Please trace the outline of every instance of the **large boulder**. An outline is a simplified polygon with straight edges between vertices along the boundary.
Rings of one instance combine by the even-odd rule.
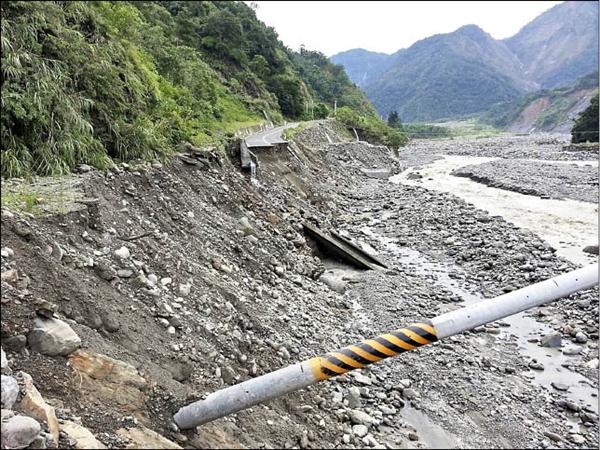
[[[38,317],[35,321],[33,330],[28,334],[28,342],[33,350],[49,356],[68,355],[81,346],[81,340],[79,337],[68,324],[59,319]]]
[[[31,444],[38,436],[40,434],[41,428],[40,424],[35,419],[24,416],[18,415],[10,418],[1,424],[1,445],[3,449],[20,449],[25,448]]]
[[[142,426],[137,426],[139,427],[128,429],[122,428],[117,430],[116,434],[130,441],[126,448],[131,449],[181,449],[182,447],[151,430]]]
[[[1,403],[2,409],[11,409],[18,397],[19,391],[19,386],[17,382],[13,377],[9,376],[1,375]]]
[[[2,372],[3,374],[8,368],[8,361],[6,355],[6,354],[2,348],[0,346],[0,369]]]
[[[72,421],[64,420],[61,426],[61,431],[65,432],[72,441],[74,441],[74,447],[77,449],[103,449],[107,448],[106,446],[96,439],[94,435],[86,428]]]
[[[130,412],[142,410],[144,407],[149,386],[147,382],[138,372],[136,368],[126,363],[107,356],[89,351],[78,350],[69,356],[69,364],[76,372],[73,381],[80,393],[82,399],[90,403],[102,404],[109,402],[125,411]]]
[[[47,404],[40,393],[35,386],[31,376],[24,372],[20,372],[23,379],[23,396],[21,400],[16,406],[19,411],[40,421],[47,423],[49,431],[55,446],[58,446],[59,436],[59,424],[55,412],[55,408]]]

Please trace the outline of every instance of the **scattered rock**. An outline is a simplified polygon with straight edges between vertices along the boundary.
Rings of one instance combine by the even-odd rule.
[[[116,434],[130,441],[126,448],[135,449],[181,449],[182,447],[151,430],[141,426],[136,427],[138,428],[125,429],[125,428],[118,429]]]
[[[352,408],[356,408],[361,406],[360,391],[357,387],[353,386],[348,389],[348,393],[346,397],[346,399],[348,403],[348,407]]]
[[[237,378],[235,371],[230,366],[226,366],[221,368],[221,377],[226,384],[230,385],[234,384]]]
[[[359,372],[358,372],[353,373],[353,374],[355,381],[359,383],[359,384],[368,385],[372,385],[372,381],[370,377],[364,375]]]
[[[193,365],[186,363],[176,362],[171,364],[170,364],[168,368],[172,375],[174,380],[181,382],[185,381],[190,378],[193,371]]]
[[[562,353],[565,355],[572,356],[580,354],[583,349],[583,347],[575,345],[571,345],[562,349]]]
[[[3,420],[1,427],[1,441],[3,449],[21,449],[29,446],[38,436],[41,430],[40,424],[34,418],[18,415],[9,418],[5,423]]]
[[[257,235],[256,231],[252,225],[250,223],[247,217],[242,217],[239,221],[240,227],[246,237],[248,235],[252,235],[256,236]]]
[[[75,166],[75,171],[78,173],[86,173],[91,171],[92,169],[92,167],[86,164],[79,164]]]
[[[94,265],[94,270],[99,277],[107,281],[113,280],[117,275],[117,271],[106,261],[102,260],[98,260]]]
[[[109,332],[115,332],[119,330],[120,328],[120,324],[116,317],[113,314],[109,313],[104,313],[101,318],[103,327]]]
[[[2,371],[3,374],[6,368],[7,370],[8,368],[8,362],[5,351],[0,347],[0,368]]]
[[[555,442],[560,442],[564,439],[561,436],[553,432],[548,431],[544,431],[543,434],[551,440]]]
[[[21,412],[42,422],[46,422],[55,446],[58,446],[59,436],[59,426],[54,407],[47,404],[33,383],[31,376],[24,372],[19,372],[23,380],[23,396],[17,405],[17,409]]]
[[[187,297],[189,295],[191,288],[191,284],[189,283],[185,283],[187,284],[180,284],[178,290],[179,295],[183,297]]]
[[[124,246],[122,246],[122,247],[114,251],[114,254],[121,259],[126,259],[130,257],[130,252],[128,248]]]
[[[357,424],[352,427],[353,432],[357,437],[361,438],[367,435],[368,433],[368,427],[362,424]]]
[[[354,424],[360,424],[370,426],[374,421],[373,417],[362,411],[354,409],[351,409],[349,412],[350,421]]]
[[[419,396],[418,392],[411,388],[406,388],[408,389],[404,389],[402,393],[403,397],[404,398],[408,400],[413,400],[419,397]]]
[[[599,365],[600,362],[598,358],[594,358],[586,363],[586,366],[591,369],[593,370],[598,369]]]
[[[534,359],[529,362],[528,367],[534,370],[538,370],[541,371],[545,369],[544,365],[540,362]]]
[[[572,442],[579,445],[585,443],[586,440],[585,437],[580,434],[571,434],[568,439]]]
[[[12,408],[18,397],[19,391],[19,386],[17,382],[13,377],[9,376],[1,375],[1,404],[3,409],[12,409]]]
[[[561,333],[554,332],[552,333],[546,334],[546,335],[542,337],[541,344],[539,344],[543,347],[557,348],[561,347],[562,343]]]
[[[567,391],[568,389],[568,385],[562,383],[556,382],[551,382],[551,386],[560,391]]]
[[[592,245],[590,246],[585,246],[587,247],[583,248],[583,252],[594,255],[599,255],[599,246],[597,245]]]
[[[58,307],[56,304],[43,299],[39,299],[35,302],[36,312],[37,314],[43,317],[49,318],[53,318],[55,313],[58,311]]]
[[[6,282],[10,284],[13,284],[18,281],[18,275],[17,270],[13,269],[11,269],[1,273],[0,276],[1,281]]]
[[[120,278],[130,278],[132,277],[134,273],[132,270],[128,269],[120,269],[118,270],[117,271],[117,276]]]
[[[575,338],[576,342],[581,343],[586,343],[588,340],[588,336],[584,333],[580,331],[576,333]]]
[[[23,335],[17,335],[11,336],[3,339],[3,345],[10,350],[17,352],[21,350],[26,347],[27,341],[27,337]]]
[[[106,446],[96,439],[94,435],[86,428],[74,422],[65,419],[60,425],[60,429],[67,434],[69,438],[75,441],[75,449],[103,449],[107,448]]]

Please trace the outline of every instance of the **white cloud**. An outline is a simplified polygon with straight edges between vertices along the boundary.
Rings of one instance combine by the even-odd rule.
[[[476,24],[499,40],[514,35],[522,27],[539,15],[560,2],[556,1],[360,1],[257,1],[258,6],[257,13],[258,18],[276,30],[284,44],[296,50],[303,44],[309,49],[318,50],[329,56],[342,51],[354,48],[364,48],[368,50],[391,53],[399,49],[408,47],[417,41],[435,34],[451,32],[463,25]]]

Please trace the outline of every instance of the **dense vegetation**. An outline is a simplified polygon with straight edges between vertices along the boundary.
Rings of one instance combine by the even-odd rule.
[[[524,109],[537,100],[543,98],[547,98],[548,102],[548,107],[540,114],[535,123],[537,129],[542,129],[549,128],[567,120],[569,111],[579,99],[578,91],[587,91],[598,88],[598,72],[596,71],[579,79],[573,86],[565,87],[549,90],[546,89],[527,94],[514,100],[497,104],[481,116],[482,121],[498,128],[505,128],[516,122]]]
[[[107,168],[114,160],[165,158],[186,141],[200,146],[221,143],[234,129],[267,120],[302,119],[328,115],[334,99],[339,106],[351,107],[360,115],[375,115],[366,97],[348,79],[342,69],[331,64],[322,55],[312,52],[294,53],[282,44],[273,30],[256,19],[255,12],[243,2],[182,2],[178,1],[140,2],[30,2],[2,1],[1,75],[2,105],[1,131],[2,145],[1,158],[2,176],[64,174],[81,162]]]
[[[379,143],[393,147],[397,147],[405,144],[407,139],[402,131],[389,127],[386,123],[376,116],[361,115],[349,107],[342,107],[337,110],[335,118],[340,121],[348,127],[356,130],[362,140],[370,141],[375,143]]]
[[[574,125],[571,133],[573,143],[592,142],[599,142],[599,96],[597,93],[592,99],[590,104],[586,110],[579,116]]]
[[[409,139],[429,139],[448,138],[454,136],[454,135],[450,129],[445,127],[431,124],[415,123],[402,124],[402,130]]]

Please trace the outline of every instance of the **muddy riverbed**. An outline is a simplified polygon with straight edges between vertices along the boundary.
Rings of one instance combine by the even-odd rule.
[[[489,298],[595,260],[594,256],[583,252],[583,247],[597,243],[597,204],[573,200],[552,200],[491,187],[450,174],[456,169],[496,161],[498,157],[450,155],[435,152],[435,145],[447,151],[452,142],[430,142],[422,152],[423,142],[404,150],[406,169],[386,182],[372,182],[372,189],[354,195],[350,231],[363,240],[365,249],[375,251],[403,275],[414,277],[407,285],[401,281],[386,289],[387,280],[373,281],[368,292],[359,285],[349,284],[350,295],[377,330],[385,330],[381,323],[400,325],[399,317],[415,318],[413,308],[428,317]],[[437,379],[430,381],[423,399],[417,399],[416,407],[400,410],[403,420],[418,431],[421,445],[435,448],[512,445],[543,446],[557,445],[556,429],[564,430],[559,445],[571,446],[590,439],[595,443],[597,430],[588,420],[598,414],[597,377],[598,356],[597,335],[593,329],[597,316],[597,293],[584,293],[551,305],[516,315],[453,339],[453,343],[438,349],[442,354],[425,353],[418,361],[414,355],[403,355],[412,371]],[[596,338],[580,349],[570,324],[582,327]],[[558,331],[564,334],[561,348],[541,347],[541,339]],[[458,372],[447,371],[452,365],[443,352],[451,347],[463,364]],[[563,164],[572,168],[598,166],[596,161],[561,162],[544,160],[544,164]],[[539,438],[519,436],[518,429],[524,425],[528,431],[542,433]],[[488,139],[485,153],[511,155],[501,150],[494,151]],[[533,138],[529,145],[534,156],[541,155]],[[572,178],[575,184],[578,177],[574,169]],[[555,159],[560,152],[555,148],[552,154]],[[428,362],[438,369],[428,370]],[[544,418],[538,424],[532,417]],[[487,368],[495,375],[487,376]],[[505,421],[512,420],[512,429]]]

